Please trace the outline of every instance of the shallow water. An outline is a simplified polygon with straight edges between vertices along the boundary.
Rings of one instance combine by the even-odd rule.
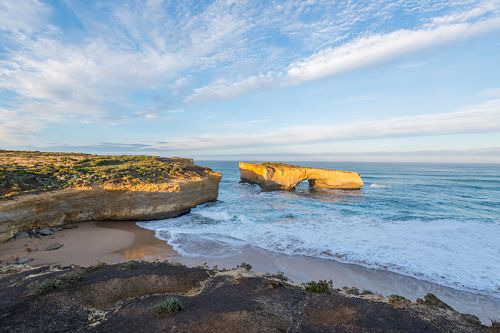
[[[246,247],[251,246],[278,253],[328,259],[401,274],[467,292],[500,298],[500,165],[405,164],[395,163],[340,163],[328,162],[296,163],[309,166],[359,171],[366,184],[360,191],[317,190],[309,189],[306,182],[302,183],[293,192],[261,192],[259,186],[240,183],[237,162],[196,162],[224,173],[220,188],[219,201],[199,206],[186,215],[173,219],[138,223],[143,227],[155,230],[157,237],[166,240],[183,256],[213,259],[236,256]]]

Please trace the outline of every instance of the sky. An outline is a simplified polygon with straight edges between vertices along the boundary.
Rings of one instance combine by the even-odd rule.
[[[148,154],[192,157],[200,159],[449,162],[500,163],[500,1],[451,0],[337,1],[70,1],[1,0],[0,5],[0,149],[19,149],[120,154]]]

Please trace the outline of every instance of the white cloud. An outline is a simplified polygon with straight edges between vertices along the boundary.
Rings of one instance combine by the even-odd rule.
[[[325,142],[345,141],[387,138],[459,134],[464,133],[491,132],[500,132],[500,98],[468,107],[460,111],[445,113],[403,117],[380,120],[353,122],[341,124],[321,125],[302,127],[291,127],[268,133],[251,135],[198,136],[174,140],[169,140],[168,145],[158,145],[158,149],[190,150],[199,151],[218,149],[233,149],[242,147],[275,146],[287,146]]]
[[[258,119],[254,120],[244,121],[239,122],[229,123],[222,124],[221,127],[228,128],[250,128],[263,123],[267,123],[271,121],[271,119]]]
[[[434,18],[432,21],[433,24],[454,23],[458,23],[465,22],[471,19],[473,19],[489,14],[494,13],[498,11],[498,6],[499,0],[493,0],[491,1],[486,1],[482,3],[468,11],[456,13],[450,15],[446,15]]]
[[[75,121],[89,123],[93,121],[119,121],[138,114],[136,109],[145,107],[132,99],[133,93],[152,92],[162,96],[174,96],[190,82],[182,75],[185,70],[207,68],[232,56],[225,46],[240,38],[246,27],[245,21],[230,13],[229,7],[217,2],[196,15],[185,15],[177,28],[161,2],[140,3],[137,7],[110,4],[107,21],[105,25],[85,6],[69,3],[80,24],[85,26],[85,36],[77,41],[67,39],[63,32],[50,22],[50,8],[38,1],[1,1],[0,6],[0,41],[7,41],[9,45],[0,57],[0,90],[12,92],[11,102],[0,104],[5,110],[0,115],[0,140],[11,143],[16,135],[14,125],[28,118],[36,119],[38,131],[48,124],[56,122]],[[156,118],[158,108],[162,108],[161,112],[167,111],[161,102],[156,105],[155,110],[141,113],[144,119]]]
[[[391,33],[374,35],[358,39],[338,47],[322,51],[304,60],[291,64],[287,72],[289,80],[295,83],[322,78],[384,61],[412,52],[461,39],[467,38],[500,28],[500,17],[472,23],[447,24],[428,29],[411,30],[401,29]]]
[[[127,119],[155,119],[158,115],[183,110],[185,101],[206,100],[213,98],[230,98],[250,91],[272,86],[293,84],[384,60],[412,50],[466,37],[492,29],[498,23],[492,16],[495,11],[491,5],[482,5],[465,12],[474,1],[434,1],[431,5],[416,1],[384,1],[339,3],[330,1],[308,2],[267,3],[215,1],[211,3],[166,2],[160,1],[117,2],[95,3],[61,2],[72,16],[64,23],[71,27],[58,27],[57,13],[50,4],[35,0],[0,0],[0,92],[2,96],[0,103],[0,141],[8,143],[23,141],[39,142],[35,134],[49,124],[82,123],[104,122],[118,124]],[[404,30],[358,38],[359,34],[380,30],[397,10],[420,17],[448,11],[455,6],[459,12],[430,23],[419,30]],[[191,96],[184,96],[197,83],[211,80],[212,84],[196,89]],[[313,55],[300,60],[305,55]]]
[[[268,73],[249,77],[243,80],[236,82],[229,82],[222,80],[218,80],[213,82],[207,86],[195,89],[194,90],[193,94],[187,97],[185,101],[200,101],[218,98],[223,99],[237,96],[252,90],[262,89],[276,83],[278,80],[278,74],[270,72]]]
[[[251,91],[271,86],[285,86],[335,75],[394,59],[403,55],[429,48],[473,37],[481,34],[500,29],[500,17],[496,15],[498,6],[495,2],[479,6],[467,11],[445,16],[434,18],[431,23],[425,24],[416,30],[400,29],[389,33],[375,34],[356,38],[339,46],[324,48],[318,52],[304,59],[291,62],[287,67],[281,70],[253,76],[240,80],[232,81],[219,79],[206,86],[194,90],[193,94],[187,98],[188,101],[224,98],[230,98]]]
[[[494,98],[500,98],[500,88],[491,88],[493,89],[488,89],[481,92],[481,94],[487,97]]]

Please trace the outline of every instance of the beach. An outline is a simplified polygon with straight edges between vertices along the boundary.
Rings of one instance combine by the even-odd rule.
[[[16,258],[27,257],[33,260],[28,263],[31,265],[49,265],[53,264],[64,265],[77,265],[87,267],[100,263],[117,263],[132,260],[164,260],[175,256],[175,252],[166,242],[156,239],[153,232],[139,227],[133,222],[105,221],[107,222],[95,222],[81,223],[72,225],[73,229],[63,229],[51,235],[38,238],[26,238],[0,243],[0,261],[11,264]],[[57,249],[47,251],[46,248],[54,244],[62,244],[63,246]]]
[[[102,263],[111,264],[127,262],[131,260],[150,261],[165,261],[182,264],[191,267],[201,266],[216,267],[220,269],[233,269],[244,262],[252,266],[252,271],[258,274],[282,272],[296,284],[314,280],[331,279],[336,288],[353,287],[386,296],[394,294],[403,296],[413,301],[431,292],[458,311],[477,315],[483,323],[488,324],[490,319],[498,315],[500,304],[498,299],[484,295],[478,295],[442,286],[392,272],[368,268],[358,265],[342,263],[334,260],[316,258],[300,255],[287,255],[269,251],[248,245],[241,247],[239,252],[221,257],[210,256],[210,248],[200,249],[207,256],[184,256],[178,253],[166,242],[156,238],[153,231],[141,228],[131,221],[106,221],[75,224],[72,229],[64,229],[51,235],[38,238],[26,238],[10,241],[0,244],[0,262],[11,263],[20,257],[33,258],[28,264],[32,266],[55,265],[75,265],[87,267]],[[59,249],[48,251],[44,249],[55,243],[64,244]]]

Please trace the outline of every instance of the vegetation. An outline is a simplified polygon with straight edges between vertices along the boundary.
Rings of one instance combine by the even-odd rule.
[[[122,264],[121,263],[121,268],[124,270],[131,270],[135,267],[136,263],[133,261],[130,261],[126,262]]]
[[[45,280],[41,282],[37,281],[29,285],[30,294],[35,295],[39,295],[67,288],[75,284],[79,280],[83,279],[83,273],[79,271],[73,271],[73,272],[65,274],[54,280],[50,281]]]
[[[274,167],[278,168],[279,167],[296,168],[305,168],[300,166],[289,164],[277,162],[265,162],[261,164],[266,167]]]
[[[69,188],[82,188],[109,185],[113,186],[122,185],[137,185],[159,183],[167,183],[173,179],[188,178],[203,175],[207,168],[192,165],[192,160],[176,158],[163,158],[156,156],[125,155],[113,156],[67,153],[52,153],[17,151],[8,151],[0,150],[0,200],[20,194],[31,193]]]
[[[309,292],[318,293],[327,293],[327,294],[331,293],[332,288],[333,284],[332,280],[326,281],[328,280],[319,280],[318,282],[314,281],[309,282],[304,285],[305,290]]]
[[[181,311],[184,307],[184,306],[181,301],[177,298],[173,297],[168,297],[167,299],[159,303],[155,306],[155,308],[158,314],[172,314]]]
[[[87,267],[86,270],[88,272],[93,272],[105,267],[108,264],[104,263],[106,262],[98,261],[95,265]]]

